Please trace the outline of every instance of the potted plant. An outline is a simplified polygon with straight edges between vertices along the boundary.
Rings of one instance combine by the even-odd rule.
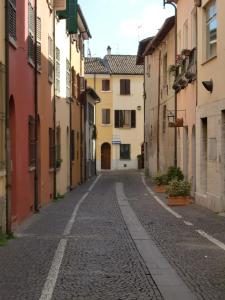
[[[190,192],[191,194],[191,184],[187,181],[183,180],[173,179],[173,180],[169,182],[169,184],[166,189],[166,193],[168,194],[167,203],[168,206],[180,206],[187,205],[191,203]]]
[[[168,69],[169,74],[173,74],[171,75],[176,76],[177,69],[178,69],[176,65],[170,65]]]
[[[187,49],[183,49],[181,52],[181,54],[185,56],[186,57],[190,55],[191,51],[192,50]]]
[[[184,180],[184,176],[183,173],[179,167],[171,166],[168,169],[167,174],[168,182],[169,182],[174,179],[180,180]]]
[[[157,173],[159,174],[156,174],[153,178],[154,183],[156,184],[155,191],[156,192],[161,193],[165,193],[166,191],[166,186],[168,182],[168,179],[167,174]]]

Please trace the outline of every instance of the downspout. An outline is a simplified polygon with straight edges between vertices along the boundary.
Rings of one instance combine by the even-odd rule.
[[[72,84],[70,84],[70,95],[71,97],[70,96],[69,107],[69,135],[70,151],[70,192],[72,189],[72,156],[71,141],[72,125],[72,100],[71,89],[71,85]],[[72,56],[71,51],[71,35],[70,38],[70,78],[71,79],[71,61]],[[70,82],[71,83],[71,81],[70,79]]]
[[[35,161],[34,180],[34,212],[39,212],[38,185],[38,74],[37,55],[37,0],[35,0],[34,15],[35,15],[34,26],[34,34],[35,42],[34,57],[35,61],[34,76],[34,98],[35,118]]]
[[[5,156],[6,162],[6,232],[9,236],[10,235],[12,234],[11,213],[11,165],[10,144],[10,136],[9,115],[9,27],[8,6],[8,0],[5,0],[5,150],[6,158]]]
[[[170,2],[165,2],[169,0],[163,0],[163,3],[164,9],[166,4],[169,4],[173,6],[175,10],[175,63],[176,65],[177,51],[177,8],[175,4],[176,3]],[[174,166],[178,167],[177,166],[177,129],[175,126],[174,131],[175,129],[174,136]],[[175,111],[174,115],[175,117],[175,121],[177,118],[177,93],[175,90],[175,94],[174,107]],[[175,78],[177,78],[177,68],[176,71]]]
[[[160,94],[161,82],[161,51],[159,48],[159,56],[158,77],[158,98],[157,115],[157,171],[158,173],[160,169],[160,165],[159,161],[160,157],[159,158],[160,150],[160,131],[159,133],[160,127],[160,98],[161,92]]]
[[[82,118],[83,120],[82,115],[82,105],[80,101],[80,180],[82,184],[83,182],[83,133]]]
[[[97,153],[96,155],[97,149],[97,135],[96,133],[95,146],[94,158],[95,162],[95,175],[97,175],[97,168],[96,161]],[[96,74],[94,74],[94,90],[96,93]],[[96,103],[95,105],[95,130],[97,130],[96,127],[96,115],[97,117],[96,110]]]
[[[144,58],[144,81],[143,86],[144,92],[143,96],[144,104],[144,109],[143,107],[144,111],[144,167],[145,169],[147,165],[146,160],[147,156],[146,153],[147,149],[146,140],[146,79],[145,74],[146,70],[145,55]]]
[[[56,177],[57,173],[56,156],[56,73],[55,69],[56,63],[56,39],[55,34],[56,30],[55,21],[55,11],[53,11],[53,49],[54,47],[53,56],[54,65],[53,72],[54,79],[53,92],[53,123],[54,141],[54,166],[53,185],[53,196],[55,200],[57,196],[57,184]]]

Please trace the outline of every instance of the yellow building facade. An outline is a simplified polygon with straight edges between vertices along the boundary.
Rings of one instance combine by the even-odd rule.
[[[137,169],[137,156],[141,153],[141,149],[144,139],[144,116],[143,93],[143,66],[136,66],[136,56],[132,55],[111,55],[111,48],[108,46],[108,54],[103,59],[99,58],[86,58],[85,63],[85,77],[87,81],[87,85],[94,89],[102,101],[96,105],[96,125],[97,129],[96,150],[96,162],[97,170],[112,170],[133,169]]]
[[[0,232],[5,230],[5,196],[6,192],[5,187],[5,181],[6,177],[5,168],[5,77],[5,40],[5,1],[1,1],[0,4]]]

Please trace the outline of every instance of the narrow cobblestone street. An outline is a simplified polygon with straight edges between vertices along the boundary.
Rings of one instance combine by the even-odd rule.
[[[178,299],[171,296],[187,291],[187,296],[181,299],[224,299],[225,291],[225,252],[223,248],[224,238],[225,218],[193,204],[187,207],[181,207],[173,209],[174,215],[163,207],[164,195],[156,201],[154,193],[147,187],[142,173],[134,171],[106,172],[81,186],[56,202],[41,210],[40,214],[34,215],[27,223],[22,225],[16,234],[16,238],[9,241],[7,245],[0,247],[0,300],[36,300],[52,299],[57,300],[81,299],[92,300]],[[220,247],[203,236],[197,230],[204,231],[221,242]],[[146,245],[151,243],[153,251],[139,247],[143,241],[147,241]],[[149,267],[153,265],[153,260],[155,265],[154,270]],[[146,180],[147,185],[151,187],[150,181]],[[162,264],[166,270],[164,274]],[[138,238],[142,235],[147,237]]]

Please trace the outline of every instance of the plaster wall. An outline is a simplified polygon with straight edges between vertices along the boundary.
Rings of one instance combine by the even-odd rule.
[[[216,56],[207,61],[205,50],[206,46],[205,13],[205,7],[210,1],[202,0],[202,7],[198,11],[198,79],[198,102],[196,119],[197,125],[197,178],[196,201],[201,204],[215,211],[219,212],[225,210],[225,152],[224,148],[225,138],[224,132],[225,124],[224,118],[225,102],[225,87],[224,83],[225,71],[224,67],[225,63],[224,49],[225,49],[224,31],[225,21],[224,17],[225,3],[223,0],[216,0],[217,14],[217,47]],[[207,92],[203,86],[201,81],[213,79],[213,93]],[[207,134],[205,144],[203,141],[203,131],[202,122],[203,118],[207,124]],[[204,180],[200,179],[204,176]],[[206,159],[203,161],[203,156]]]
[[[60,167],[57,171],[57,193],[61,194],[65,194],[68,190],[70,182],[70,150],[69,119],[70,115],[69,110],[69,101],[66,97],[66,62],[67,58],[70,62],[70,36],[66,32],[66,20],[56,21],[56,45],[60,50],[60,92],[57,96],[56,105],[56,126],[60,126],[61,130],[61,156],[62,162]]]
[[[119,145],[112,145],[112,169],[116,170],[119,169],[130,169],[137,168],[137,155],[141,154],[141,146],[144,141],[144,111],[143,88],[143,75],[112,75],[113,87],[112,85],[113,105],[113,111],[118,110],[136,110],[136,128],[115,128],[114,124],[115,120],[113,114],[113,138],[115,137],[121,141],[121,144],[130,144],[130,160],[121,160],[120,157]],[[120,95],[120,79],[130,79],[130,95]],[[138,106],[141,106],[139,111]]]

